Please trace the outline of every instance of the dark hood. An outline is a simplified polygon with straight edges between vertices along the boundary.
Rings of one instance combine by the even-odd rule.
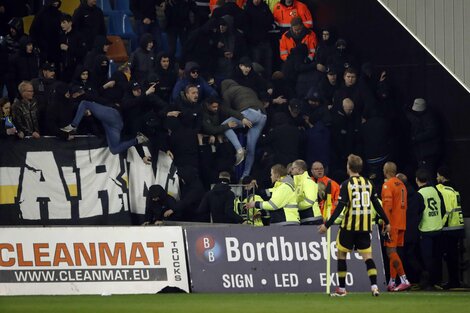
[[[153,185],[149,188],[148,192],[148,196],[146,196],[150,199],[159,197],[158,198],[162,201],[165,201],[167,197],[167,193],[163,187],[159,185]]]
[[[149,43],[154,41],[152,35],[148,33],[146,33],[142,35],[140,42],[140,49],[141,47],[144,51],[148,51],[147,50],[146,48]]]
[[[16,37],[21,37],[24,33],[24,24],[22,19],[17,17],[13,17],[8,23],[8,26],[15,29],[17,33]]]
[[[200,67],[198,63],[190,61],[191,62],[187,62],[184,69],[184,73],[185,77],[189,78],[191,77],[190,74],[191,70],[195,69],[199,69]]]
[[[20,39],[19,44],[19,50],[21,54],[26,54],[26,52],[25,50],[27,45],[34,42],[33,41],[32,38],[28,36],[24,36]]]
[[[161,73],[164,72],[171,72],[174,67],[173,61],[170,55],[166,52],[162,51],[163,52],[159,52],[156,57],[156,66],[157,72]],[[166,70],[161,67],[161,63],[160,63],[162,58],[169,58],[170,62],[168,69]]]

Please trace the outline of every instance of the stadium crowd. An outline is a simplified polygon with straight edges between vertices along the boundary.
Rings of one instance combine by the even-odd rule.
[[[315,13],[299,0],[224,0],[215,1],[169,0],[132,0],[129,7],[136,33],[129,36],[129,61],[118,65],[106,55],[111,43],[107,38],[112,12],[107,18],[95,0],[83,0],[72,15],[62,14],[60,0],[29,1],[29,9],[36,13],[27,36],[21,18],[29,13],[24,1],[4,1],[0,3],[0,90],[6,91],[1,101],[0,140],[35,140],[45,136],[56,136],[64,140],[73,140],[75,134],[105,136],[111,152],[118,155],[135,145],[144,163],[155,168],[157,160],[144,152],[141,145],[146,143],[154,157],[160,149],[173,158],[180,178],[181,200],[177,201],[160,186],[152,186],[148,193],[146,223],[160,223],[165,220],[283,225],[320,224],[327,220],[327,207],[333,211],[338,204],[354,206],[354,199],[341,196],[339,183],[347,179],[346,163],[351,154],[358,155],[364,163],[361,173],[381,197],[384,210],[391,222],[390,239],[385,242],[390,263],[390,291],[407,290],[412,282],[421,282],[424,289],[441,284],[440,261],[444,255],[448,266],[449,288],[460,287],[459,264],[463,234],[463,221],[458,192],[450,182],[450,173],[446,167],[440,167],[442,140],[437,116],[423,98],[417,98],[409,105],[397,104],[386,72],[361,59],[350,50],[348,42],[328,26],[315,28]],[[409,142],[413,161],[402,167],[417,169],[416,180],[398,172],[395,160],[403,160],[403,142]],[[239,181],[244,187],[241,195],[235,196],[228,185]],[[372,215],[371,202],[360,200],[366,215]],[[340,216],[337,224],[346,220]]]

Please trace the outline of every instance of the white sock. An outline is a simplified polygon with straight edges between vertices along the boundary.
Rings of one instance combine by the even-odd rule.
[[[401,275],[400,278],[402,284],[409,284],[409,280],[408,282],[406,275]]]
[[[387,285],[391,286],[395,286],[395,279],[390,278],[389,284]]]
[[[375,283],[374,285],[371,285],[371,291],[376,290],[374,289],[378,289],[378,287]]]

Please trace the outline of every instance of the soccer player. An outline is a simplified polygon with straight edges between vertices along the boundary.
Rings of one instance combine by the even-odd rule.
[[[387,215],[390,221],[391,228],[390,233],[390,238],[384,242],[390,263],[390,280],[387,289],[390,291],[403,291],[409,289],[411,286],[406,276],[402,262],[397,252],[397,247],[403,247],[404,243],[404,237],[406,229],[407,192],[407,190],[403,182],[396,177],[397,171],[397,167],[395,163],[391,162],[386,162],[383,168],[383,172],[386,179],[383,185],[381,194],[383,210]],[[400,284],[396,285],[395,280],[398,274],[400,278]]]
[[[347,160],[347,171],[350,178],[341,184],[340,193],[338,200],[338,205],[330,219],[323,225],[319,226],[318,232],[322,234],[326,232],[340,214],[344,209],[344,217],[337,235],[336,244],[338,248],[338,259],[337,268],[339,280],[339,286],[332,295],[335,296],[346,296],[347,292],[345,288],[345,284],[347,272],[347,266],[346,259],[347,253],[355,249],[358,251],[366,263],[367,271],[371,284],[371,291],[373,296],[379,296],[379,290],[377,284],[377,270],[372,256],[371,241],[372,221],[372,204],[378,214],[385,223],[384,233],[388,234],[390,230],[390,226],[388,218],[383,210],[372,185],[370,181],[359,174],[362,171],[363,163],[362,159],[358,156],[350,154]]]

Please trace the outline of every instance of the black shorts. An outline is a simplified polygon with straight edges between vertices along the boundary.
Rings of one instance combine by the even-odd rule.
[[[352,250],[356,250],[359,252],[363,252],[367,253],[372,251],[371,246],[371,233],[369,232],[350,231],[340,228],[337,235],[336,244],[339,251],[346,252],[351,252]]]

